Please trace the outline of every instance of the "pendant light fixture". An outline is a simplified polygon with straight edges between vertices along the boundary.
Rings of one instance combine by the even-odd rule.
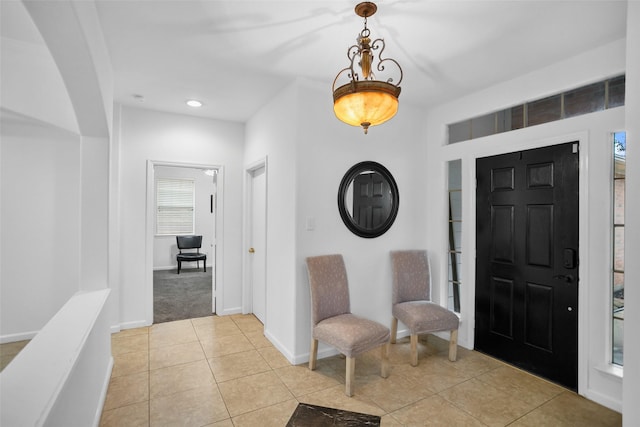
[[[364,27],[357,39],[357,44],[349,47],[347,54],[350,64],[336,75],[333,84],[334,113],[338,119],[352,126],[361,126],[367,135],[369,127],[381,124],[392,118],[396,114],[398,107],[398,99],[401,89],[399,85],[402,80],[402,69],[396,60],[389,58],[381,58],[386,44],[383,39],[376,39],[372,42],[370,36],[370,31],[367,27],[367,18],[373,15],[377,10],[377,6],[371,2],[362,2],[355,7],[355,13],[364,18]],[[386,77],[386,81],[376,80],[374,69],[382,75],[389,72],[384,68],[387,64],[392,65],[393,70],[399,77],[397,83],[393,84],[393,77]],[[349,78],[347,83],[336,88],[339,79],[345,77]],[[373,55],[375,51],[379,51],[377,58]]]

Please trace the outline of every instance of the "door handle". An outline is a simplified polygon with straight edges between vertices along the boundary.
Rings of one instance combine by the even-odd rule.
[[[567,275],[556,275],[552,277],[555,279],[559,279],[564,281],[567,283],[572,283],[574,279],[573,275],[569,274]]]
[[[255,249],[252,247],[250,248],[249,248],[248,252],[251,253],[255,253]]]
[[[565,248],[563,251],[563,264],[564,268],[569,269],[574,269],[576,266],[576,252],[574,249],[570,248]]]

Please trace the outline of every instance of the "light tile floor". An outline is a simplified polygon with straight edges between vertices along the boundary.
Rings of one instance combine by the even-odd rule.
[[[112,336],[112,351],[115,362],[100,426],[285,426],[299,402],[382,416],[382,426],[415,426],[436,425],[461,426],[621,426],[621,415],[562,388],[474,351],[459,348],[457,361],[453,363],[447,360],[448,342],[433,336],[423,337],[419,345],[419,366],[409,366],[409,343],[406,337],[390,348],[391,374],[386,380],[380,377],[379,350],[357,357],[355,394],[351,399],[344,395],[345,360],[338,356],[319,360],[316,371],[309,371],[307,365],[292,366],[263,335],[261,323],[252,315],[214,316],[154,325],[150,327],[123,331]]]
[[[28,344],[30,340],[25,340],[21,341],[17,341],[9,343],[0,344],[0,371],[4,370],[4,369],[23,348]]]

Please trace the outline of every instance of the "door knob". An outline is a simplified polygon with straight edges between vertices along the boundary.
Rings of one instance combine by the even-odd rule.
[[[250,248],[249,248],[248,252],[251,253],[255,253],[255,249],[252,247]]]

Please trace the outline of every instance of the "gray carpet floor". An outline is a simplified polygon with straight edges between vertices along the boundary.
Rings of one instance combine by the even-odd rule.
[[[210,267],[205,274],[202,268],[198,269],[181,269],[179,276],[176,270],[164,270],[154,271],[153,275],[154,297],[154,323],[160,323],[191,318],[208,316],[212,314],[212,272]]]

